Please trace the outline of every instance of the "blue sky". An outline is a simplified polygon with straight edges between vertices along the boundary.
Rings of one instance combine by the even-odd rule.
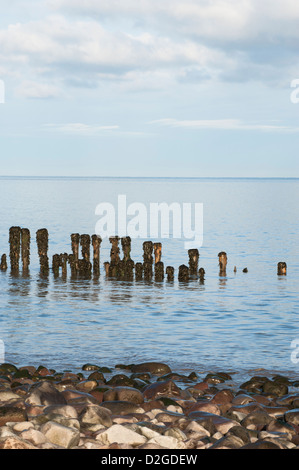
[[[298,28],[299,4],[296,0],[89,0],[11,0],[2,6],[0,21],[0,79],[5,83],[5,103],[0,104],[0,175],[96,176],[299,177],[299,103],[291,102],[291,82],[299,78]]]

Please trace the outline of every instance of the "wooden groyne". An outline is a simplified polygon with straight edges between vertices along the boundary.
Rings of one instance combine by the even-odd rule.
[[[101,257],[100,253],[102,241],[101,236],[75,233],[70,235],[71,253],[57,253],[52,256],[52,265],[50,266],[48,253],[49,245],[49,235],[47,229],[43,228],[36,231],[36,242],[41,274],[48,275],[51,270],[56,278],[60,275],[66,277],[69,271],[72,278],[88,278],[100,276]],[[167,282],[173,282],[175,278],[175,268],[171,266],[164,267],[162,259],[162,242],[143,241],[143,262],[134,262],[131,257],[131,238],[114,236],[108,239],[111,244],[110,255],[110,260],[103,263],[104,271],[107,277],[112,278],[130,280],[145,280],[149,281],[153,279],[157,282],[162,282],[166,278]],[[21,259],[23,273],[28,273],[30,264],[30,251],[31,237],[29,229],[15,226],[9,229],[9,253],[11,273],[19,273]],[[197,279],[203,285],[205,281],[205,269],[199,266],[200,255],[198,249],[189,249],[188,254],[188,265],[183,264],[178,267],[178,282],[188,282],[193,279]],[[226,277],[228,260],[227,253],[221,250],[218,254],[219,277]],[[287,264],[280,261],[277,265],[277,276],[287,276]],[[0,271],[8,271],[7,255],[3,253],[0,259]],[[248,269],[244,268],[242,273],[247,273]],[[238,272],[235,266],[234,273]],[[93,251],[91,256],[91,247]],[[120,244],[122,249],[121,255]]]

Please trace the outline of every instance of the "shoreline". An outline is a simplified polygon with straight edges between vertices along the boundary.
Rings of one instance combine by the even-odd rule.
[[[284,449],[299,448],[299,381],[276,373],[268,373],[264,370],[253,370],[251,376],[244,381],[236,380],[236,373],[207,371],[200,374],[189,370],[184,375],[163,362],[140,362],[133,364],[119,364],[112,368],[91,364],[82,364],[80,372],[57,371],[43,366],[16,366],[8,363],[0,364],[0,449],[162,449],[194,450],[205,449]]]

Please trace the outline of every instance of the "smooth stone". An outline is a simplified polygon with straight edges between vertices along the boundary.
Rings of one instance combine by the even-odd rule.
[[[295,409],[293,409],[286,412],[285,411],[284,417],[286,422],[298,426],[299,424],[299,408]]]
[[[278,396],[276,397],[281,397],[288,394],[288,387],[286,384],[275,381],[274,382],[270,381],[264,383],[263,388],[262,386],[263,393]]]
[[[13,401],[21,399],[19,398],[21,397],[17,394],[9,390],[0,390],[0,402],[2,402],[4,403]]]
[[[198,402],[197,402],[189,409],[187,415],[195,411],[202,411],[218,415],[221,415],[219,407],[211,402],[204,403]]]
[[[82,424],[89,425],[95,425],[100,424],[106,427],[112,426],[111,412],[110,410],[101,406],[97,405],[89,405],[80,413],[79,418],[82,423]]]
[[[33,445],[38,446],[47,442],[47,440],[44,434],[41,432],[35,429],[32,429],[32,428],[23,431],[20,436],[23,439],[32,443]]]
[[[0,406],[0,426],[4,426],[7,422],[22,422],[27,420],[27,416],[26,412],[22,409],[12,406],[7,405],[5,406]]]
[[[242,449],[280,449],[280,447],[279,445],[268,440],[257,440],[256,442],[247,444],[242,447]]]
[[[76,429],[64,426],[58,423],[51,421],[49,421],[42,426],[41,427],[41,431],[50,442],[63,448],[69,449],[73,447],[77,446],[80,440],[80,431]]]
[[[140,373],[147,372],[153,375],[161,376],[162,375],[167,374],[172,372],[170,367],[166,364],[158,362],[147,362],[136,365],[133,365],[131,369],[132,373]]]
[[[43,413],[46,415],[52,413],[59,414],[67,418],[72,418],[77,419],[78,415],[77,410],[73,407],[69,405],[51,405],[44,408]]]
[[[181,390],[173,381],[169,380],[166,381],[154,383],[146,387],[143,391],[144,399],[149,400],[157,398],[163,395],[171,397],[172,396],[180,396],[181,394]]]
[[[25,399],[25,403],[29,405],[43,405],[45,406],[62,404],[63,405],[67,404],[66,400],[63,394],[56,389],[53,384],[49,382],[44,381],[39,383],[38,383],[31,386],[28,397]]]
[[[249,414],[241,421],[241,425],[246,428],[253,429],[257,429],[257,430],[269,424],[273,419],[273,418],[269,416],[267,412],[263,410],[257,410]]]
[[[234,395],[231,390],[227,389],[223,389],[215,394],[211,401],[211,403],[218,404],[226,404],[231,403],[234,397]]]
[[[115,387],[115,388],[105,391],[103,397],[103,402],[108,401],[126,401],[137,404],[141,404],[144,402],[144,398],[142,393],[137,389],[130,387]]]
[[[221,438],[210,447],[210,449],[236,449],[240,448],[245,445],[242,439],[234,435],[226,435]]]
[[[0,449],[11,449],[15,450],[30,449],[37,449],[37,447],[30,443],[25,441],[22,439],[16,436],[8,436],[10,437],[2,438],[0,440]]]
[[[132,413],[144,413],[144,409],[137,405],[137,404],[126,401],[103,401],[99,406],[109,409],[111,411],[113,415],[124,415]]]
[[[234,405],[246,405],[249,403],[257,401],[251,396],[246,394],[239,394],[234,397],[231,402]]]
[[[183,442],[182,442],[175,438],[170,436],[160,435],[159,436],[152,438],[148,440],[148,444],[156,444],[160,446],[164,447],[168,449],[184,449],[186,448]]]
[[[123,426],[118,424],[114,424],[106,430],[101,432],[97,435],[96,439],[101,441],[102,443],[110,445],[110,444],[115,443],[122,444],[126,444],[130,445],[134,447],[142,445],[146,443],[148,438]]]

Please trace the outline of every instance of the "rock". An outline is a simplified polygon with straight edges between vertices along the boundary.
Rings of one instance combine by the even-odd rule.
[[[0,390],[0,402],[5,403],[18,400],[20,399],[20,396],[13,392],[9,390]]]
[[[176,438],[168,436],[163,435],[159,435],[159,436],[153,438],[147,441],[149,445],[154,444],[169,449],[184,449],[186,448],[183,442],[177,440]]]
[[[166,380],[168,381],[158,382],[154,383],[148,386],[144,389],[143,394],[145,399],[148,400],[154,399],[161,396],[180,396],[181,392],[180,388],[172,381],[170,380]]]
[[[10,436],[10,437],[0,439],[0,449],[11,449],[15,450],[28,449],[37,449],[37,447],[30,443],[25,441],[20,438],[16,436],[14,437]]]
[[[106,427],[110,427],[112,425],[111,412],[110,410],[101,406],[95,405],[89,405],[85,407],[85,408],[81,413],[79,417],[79,418],[82,423],[83,424],[87,425],[91,425],[100,424]]]
[[[35,429],[32,429],[32,428],[23,431],[20,436],[23,439],[32,443],[33,445],[38,446],[47,442],[47,440],[44,434],[41,432]]]
[[[286,384],[278,382],[279,381],[268,381],[263,384],[263,385],[262,389],[265,394],[273,395],[279,397],[281,397],[288,394],[288,387]]]
[[[34,428],[34,426],[32,422],[28,421],[22,421],[24,422],[19,422],[13,425],[12,427],[14,431],[18,432],[22,432],[29,429]]]
[[[99,406],[109,409],[112,413],[114,415],[124,415],[132,413],[144,413],[144,409],[137,405],[137,404],[125,401],[103,401]]]
[[[115,388],[105,391],[103,397],[103,402],[108,401],[126,401],[137,404],[141,404],[144,402],[144,398],[142,393],[138,390],[136,388],[128,387],[115,387]]]
[[[113,443],[123,444],[127,444],[133,447],[139,446],[145,444],[147,441],[146,437],[139,434],[138,433],[126,428],[126,427],[118,424],[114,424],[105,431],[101,432],[97,435],[96,439],[100,441],[104,444],[108,444],[109,445]]]
[[[46,406],[53,405],[66,405],[67,403],[62,393],[57,390],[52,383],[45,381],[33,385],[30,389],[29,394],[25,401],[26,404],[33,405],[42,405]]]
[[[212,449],[235,449],[240,448],[245,445],[244,444],[243,440],[238,437],[234,435],[230,435],[228,434],[220,439],[209,448]]]
[[[98,386],[98,384],[96,380],[85,380],[87,381],[83,381],[78,384],[77,383],[76,389],[80,391],[88,393],[93,390]]]
[[[22,422],[27,420],[27,416],[26,412],[22,409],[12,406],[6,405],[8,406],[1,406],[0,409],[0,426],[4,426],[7,422]]]
[[[269,424],[273,419],[273,418],[268,415],[268,413],[263,410],[257,410],[249,414],[241,421],[241,425],[246,428],[250,429],[254,429],[258,430]]]
[[[134,380],[127,376],[123,374],[115,374],[108,382],[107,380],[107,385],[111,386],[120,387],[134,387]]]
[[[280,449],[280,447],[279,445],[267,440],[257,440],[256,442],[244,445],[241,449]]]
[[[73,407],[69,405],[51,405],[44,408],[43,413],[44,414],[46,415],[54,413],[55,414],[61,415],[66,418],[72,418],[77,419],[78,415],[77,410]]]
[[[215,394],[211,401],[211,403],[216,404],[224,404],[231,403],[234,397],[234,395],[231,390],[227,389],[223,389]]]
[[[41,428],[41,432],[45,435],[46,439],[52,443],[60,447],[69,449],[78,445],[80,440],[80,434],[79,430],[61,425],[61,424],[51,421],[46,422]]]
[[[219,415],[221,414],[220,411],[219,407],[211,402],[203,403],[205,402],[197,402],[188,409],[188,411],[187,415],[195,411],[202,411],[210,413]]]
[[[163,363],[155,362],[147,362],[136,365],[133,365],[131,369],[132,373],[140,373],[147,372],[153,375],[161,376],[162,375],[167,374],[172,372],[169,366]]]
[[[286,412],[285,412],[284,416],[285,420],[287,423],[292,423],[290,424],[299,426],[299,408],[295,409],[293,409]]]

